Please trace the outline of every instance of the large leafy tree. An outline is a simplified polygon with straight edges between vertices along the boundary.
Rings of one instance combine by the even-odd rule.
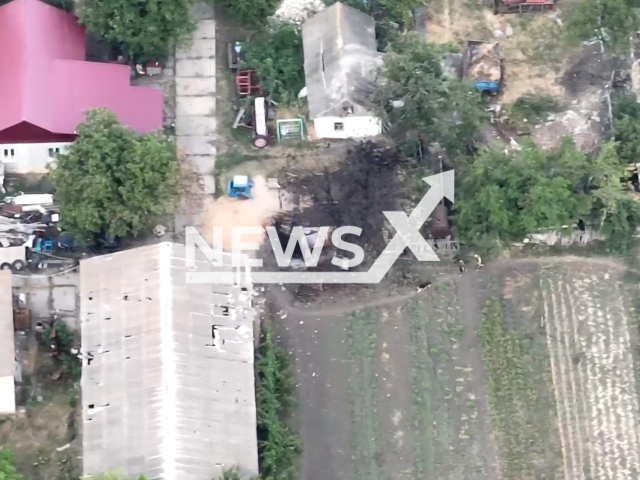
[[[375,94],[374,103],[388,128],[390,134],[399,145],[414,148],[419,143],[425,146],[436,141],[450,153],[463,152],[473,145],[478,138],[479,128],[486,116],[480,94],[469,84],[447,76],[444,72],[441,63],[446,47],[425,42],[412,35],[407,35],[392,44],[385,58],[385,70],[386,84]]]
[[[245,48],[245,60],[242,68],[256,69],[261,87],[269,96],[269,98],[279,103],[291,104],[297,101],[298,94],[305,84],[304,71],[304,57],[301,32],[298,27],[291,25],[285,25],[270,32],[257,34],[250,39]]]
[[[13,453],[9,450],[5,448],[0,448],[0,480],[24,480],[24,477],[18,473],[16,469],[15,464]]]
[[[52,177],[56,198],[60,206],[61,220],[63,228],[74,233],[81,240],[88,240],[97,233],[119,236],[133,236],[143,233],[157,222],[159,218],[171,212],[176,198],[178,166],[173,142],[158,132],[141,135],[120,124],[113,113],[103,109],[87,111],[87,121],[78,127],[78,138],[65,154],[60,154],[52,171]]]
[[[484,150],[469,168],[462,180],[462,199],[456,203],[456,225],[461,238],[472,244],[482,244],[499,240],[507,242],[522,240],[526,234],[545,228],[560,228],[565,225],[571,225],[579,216],[588,214],[590,210],[590,198],[579,188],[582,178],[580,165],[574,165],[573,169],[564,168],[571,163],[564,155],[570,155],[584,164],[584,157],[578,155],[570,140],[566,140],[553,155],[557,158],[553,169],[546,154],[531,144],[525,144],[521,150],[506,153],[497,147]]]
[[[601,229],[607,236],[610,249],[618,253],[626,253],[630,251],[633,237],[640,223],[640,203],[627,193],[623,179],[628,176],[624,163],[617,153],[615,143],[611,142],[604,145],[598,155],[593,162],[589,179],[593,189],[593,202],[594,212],[600,220]]]
[[[103,38],[112,44],[118,46],[135,61],[164,59],[170,53],[170,49],[180,41],[191,31],[192,25],[190,14],[190,9],[195,0],[84,0],[80,3],[79,14],[80,22],[86,26],[88,30]]]
[[[220,2],[231,15],[242,24],[254,27],[264,25],[268,17],[274,14],[278,6],[282,2],[279,0],[221,0]]]
[[[466,170],[461,187],[462,197],[455,205],[457,234],[469,244],[478,247],[488,247],[522,240],[527,234],[546,229],[560,230],[582,218],[599,226],[608,237],[609,249],[623,254],[629,250],[633,236],[640,221],[640,203],[630,195],[625,184],[626,169],[617,152],[618,146],[615,142],[605,143],[597,154],[589,156],[580,153],[571,139],[566,136],[554,150],[546,152],[531,144],[524,144],[521,150],[507,152],[496,147],[485,149]]]

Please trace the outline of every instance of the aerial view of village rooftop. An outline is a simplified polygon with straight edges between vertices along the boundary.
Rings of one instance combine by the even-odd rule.
[[[640,0],[0,0],[0,480],[640,480]]]

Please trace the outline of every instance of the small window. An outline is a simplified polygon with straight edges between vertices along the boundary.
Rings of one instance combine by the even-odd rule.
[[[334,125],[334,131],[344,131],[344,124],[341,122],[335,122]]]
[[[53,157],[54,155],[54,149],[49,147],[48,152],[49,157]]]
[[[0,158],[2,159],[3,163],[14,163],[17,161],[16,152],[14,148],[6,148],[0,151],[2,155]]]

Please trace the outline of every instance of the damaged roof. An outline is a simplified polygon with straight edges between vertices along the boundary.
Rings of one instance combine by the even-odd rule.
[[[310,119],[326,116],[371,115],[365,108],[376,87],[375,82],[379,69],[382,65],[382,57],[377,51],[374,18],[353,8],[337,2],[304,22],[302,28],[304,51],[304,64]]]
[[[0,270],[0,414],[11,414],[15,413],[15,356],[12,289],[12,275],[10,270]]]
[[[246,476],[258,474],[254,372],[253,311],[249,286],[186,283],[186,271],[185,246],[166,242],[81,261],[80,273],[83,369],[82,382],[83,426],[83,467],[85,477],[115,470],[129,476],[145,475],[148,479],[185,480],[209,480],[220,477],[224,469],[237,465]],[[198,261],[196,270],[216,272],[210,262]]]

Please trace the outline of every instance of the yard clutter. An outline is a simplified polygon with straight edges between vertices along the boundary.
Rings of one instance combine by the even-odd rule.
[[[320,0],[284,0],[276,12],[274,18],[280,21],[288,23],[300,24],[301,23],[314,14],[324,9],[326,4]]]
[[[463,56],[463,76],[475,81],[475,86],[477,90],[489,93],[493,95],[499,93],[502,81],[504,66],[503,55],[501,50],[499,44],[468,40]]]

